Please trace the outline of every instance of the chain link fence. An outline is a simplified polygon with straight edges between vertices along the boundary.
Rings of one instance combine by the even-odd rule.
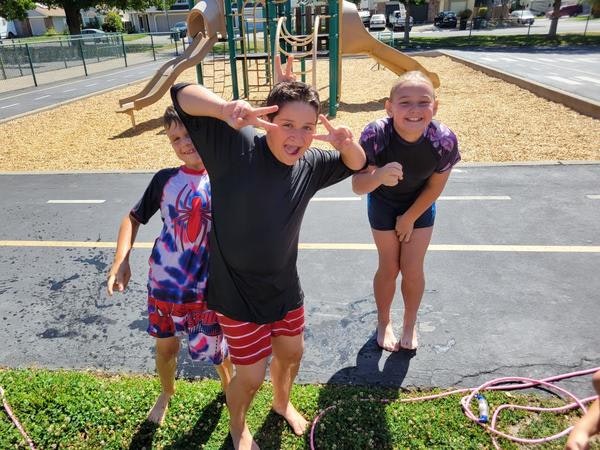
[[[187,47],[186,39],[175,33],[158,33],[127,35],[116,33],[106,33],[86,36],[67,36],[49,40],[30,42],[22,40],[4,40],[0,46],[0,80],[5,80],[29,76],[33,78],[33,82],[37,87],[39,74],[61,70],[70,70],[75,77],[111,68],[162,59],[172,58],[182,53]]]

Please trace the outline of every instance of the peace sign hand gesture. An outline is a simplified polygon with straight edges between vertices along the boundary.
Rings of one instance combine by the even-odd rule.
[[[288,56],[285,69],[285,73],[282,69],[281,62],[281,55],[277,54],[274,61],[275,67],[275,75],[276,83],[285,82],[296,81],[296,76],[293,72],[293,67],[294,59],[292,55]]]
[[[322,134],[314,135],[313,139],[329,142],[331,144],[342,154],[350,145],[354,145],[353,136],[351,131],[347,126],[343,126],[334,127],[322,113],[319,117],[320,121],[329,133],[327,134]]]
[[[277,111],[279,106],[275,105],[264,107],[253,107],[248,102],[241,100],[235,100],[223,104],[222,115],[223,119],[228,125],[237,130],[249,125],[262,128],[268,131],[278,127],[274,124],[260,117]]]

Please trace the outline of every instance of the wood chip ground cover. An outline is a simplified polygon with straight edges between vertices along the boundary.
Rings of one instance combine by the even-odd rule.
[[[429,71],[438,72],[442,84],[437,93],[440,103],[437,118],[447,124],[458,136],[464,162],[494,162],[553,161],[561,160],[600,161],[600,121],[580,114],[562,105],[548,101],[509,83],[490,77],[444,57],[416,57]],[[128,115],[116,113],[119,99],[137,93],[145,86],[144,82],[0,124],[0,134],[6,144],[0,156],[0,172],[31,171],[150,170],[178,164],[162,130],[161,116],[170,99],[168,93],[158,102],[136,113],[137,126],[133,129]],[[340,107],[334,123],[348,125],[357,136],[368,122],[385,115],[384,102],[396,75],[368,58],[344,58],[342,68],[342,91]],[[322,100],[328,100],[328,62],[320,60],[317,68],[319,89]],[[183,73],[178,81],[195,81],[195,69]],[[230,97],[230,85],[213,85],[226,98]],[[205,77],[209,85],[212,66],[205,66]]]

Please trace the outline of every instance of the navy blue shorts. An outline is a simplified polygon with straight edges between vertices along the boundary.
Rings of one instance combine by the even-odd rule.
[[[369,194],[367,198],[368,217],[371,228],[380,231],[388,231],[395,230],[396,220],[398,216],[404,214],[413,203],[408,203],[397,205],[390,205],[386,202]],[[414,228],[426,228],[434,225],[436,207],[434,202],[414,223]]]

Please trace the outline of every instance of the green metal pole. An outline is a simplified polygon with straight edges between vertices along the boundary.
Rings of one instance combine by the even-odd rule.
[[[33,65],[31,56],[30,49],[29,45],[26,43],[25,45],[29,61],[30,68],[35,86],[37,87],[38,85]]]
[[[121,34],[120,37],[121,37],[121,41],[123,54],[124,59],[125,67],[128,67],[126,51],[126,47],[125,46],[123,34]]]
[[[277,53],[277,46],[275,41],[277,28],[277,5],[271,2],[267,1],[267,13],[268,21],[267,21],[269,36],[269,41],[270,39],[272,57],[274,58]],[[274,64],[272,70],[273,75],[273,79],[275,79],[274,68]]]
[[[78,40],[79,44],[79,47],[80,53],[82,60],[83,65],[85,74],[85,76],[88,76],[87,68],[86,66],[84,52],[83,53],[82,39],[80,39]]]
[[[245,55],[247,51],[246,47],[244,29],[245,29],[244,22],[244,0],[237,0],[237,10],[239,15],[240,25],[239,23],[240,35],[240,51]],[[244,97],[247,98],[249,97],[249,91],[248,68],[245,59],[242,59],[242,76],[244,91]]]
[[[329,112],[329,117],[336,117],[338,102],[339,91],[338,93],[339,69],[339,15],[338,0],[329,0],[329,63],[330,67]]]
[[[232,83],[232,87],[233,99],[238,99],[239,95],[237,71],[236,58],[236,48],[233,23],[231,0],[224,0],[225,5],[226,27],[231,71]]]

